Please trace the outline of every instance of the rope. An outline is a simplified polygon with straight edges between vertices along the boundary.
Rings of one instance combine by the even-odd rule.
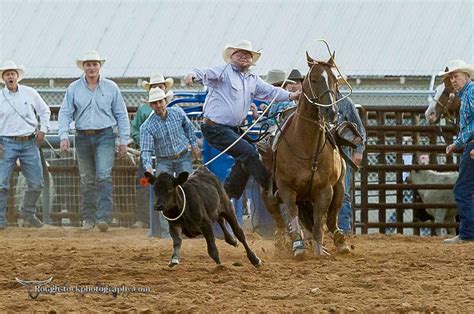
[[[181,212],[178,216],[174,218],[170,218],[165,215],[163,211],[162,213],[164,218],[168,220],[169,221],[175,221],[179,219],[184,213],[186,206],[186,196],[184,191],[181,185],[176,186],[181,190],[183,197],[183,206]]]

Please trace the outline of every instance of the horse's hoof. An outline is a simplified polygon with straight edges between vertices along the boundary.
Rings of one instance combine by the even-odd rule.
[[[306,253],[306,249],[297,249],[293,251],[293,253],[296,258],[300,258],[304,257]]]
[[[305,240],[299,239],[301,240],[297,240],[293,241],[293,245],[292,247],[294,256],[299,258],[304,256],[306,252],[306,247],[304,241]]]
[[[255,268],[259,268],[262,267],[263,263],[261,259],[257,257],[257,258],[256,262],[252,263]]]
[[[172,258],[169,263],[168,266],[170,267],[174,267],[178,265],[179,263],[179,258]]]
[[[338,255],[339,254],[347,254],[351,252],[350,248],[346,243],[345,239],[345,235],[339,230],[337,230],[334,234],[334,243],[336,247]]]
[[[337,248],[337,253],[340,254],[349,254],[350,252],[351,251],[349,246],[345,244],[343,245],[342,245],[338,247]]]

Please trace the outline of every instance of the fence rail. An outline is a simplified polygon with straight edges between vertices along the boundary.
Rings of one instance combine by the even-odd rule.
[[[395,232],[402,233],[408,229],[413,230],[413,234],[420,234],[420,228],[450,228],[458,226],[452,223],[421,223],[407,220],[405,213],[410,210],[413,218],[414,212],[428,208],[457,208],[455,203],[413,203],[413,190],[448,190],[453,188],[452,184],[438,184],[431,182],[424,184],[405,183],[404,179],[409,172],[414,170],[456,171],[458,167],[455,158],[445,156],[445,142],[452,142],[456,129],[454,125],[443,126],[444,140],[438,136],[438,127],[427,125],[424,116],[425,106],[365,106],[361,112],[361,117],[367,129],[368,138],[361,171],[359,175],[360,183],[356,185],[357,202],[355,206],[360,218],[356,221],[355,226],[363,234],[376,231],[384,234],[390,228],[396,228]],[[420,164],[417,157],[424,153],[429,156],[430,164]],[[406,159],[413,161],[407,165]]]

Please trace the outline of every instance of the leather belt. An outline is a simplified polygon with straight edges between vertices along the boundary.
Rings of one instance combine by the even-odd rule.
[[[212,125],[217,125],[220,123],[217,123],[207,118],[204,118],[203,121],[205,124]]]
[[[97,129],[79,130],[75,130],[79,133],[78,134],[82,135],[91,136],[100,134],[108,128],[104,128],[106,129]]]
[[[187,149],[175,155],[169,156],[165,156],[162,157],[160,156],[156,158],[160,159],[175,160],[183,156],[187,153],[188,153],[188,150]]]
[[[14,139],[12,140],[23,142],[28,141],[35,138],[35,134],[34,133],[26,136],[5,136],[5,138]]]

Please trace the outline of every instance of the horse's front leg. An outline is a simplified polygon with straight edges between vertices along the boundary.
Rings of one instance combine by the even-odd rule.
[[[316,242],[315,249],[315,255],[319,256],[324,255],[329,255],[329,253],[323,245],[324,241],[323,236],[324,238],[323,229],[323,223],[324,217],[326,213],[328,214],[327,219],[328,222],[333,220],[333,214],[328,210],[333,199],[334,194],[332,188],[328,186],[324,187],[326,188],[311,191],[314,198],[313,207],[313,222],[314,222],[312,230],[314,238]],[[336,209],[336,215],[332,224],[336,225],[337,211]]]
[[[281,187],[278,192],[280,197],[283,202],[283,206],[281,206],[282,211],[285,211],[285,213],[288,217],[289,223],[289,233],[291,237],[292,241],[292,250],[295,257],[302,257],[306,252],[306,247],[304,242],[303,231],[300,225],[299,221],[298,212],[298,208],[296,202],[296,198],[297,196],[295,191],[286,186],[279,184]]]

